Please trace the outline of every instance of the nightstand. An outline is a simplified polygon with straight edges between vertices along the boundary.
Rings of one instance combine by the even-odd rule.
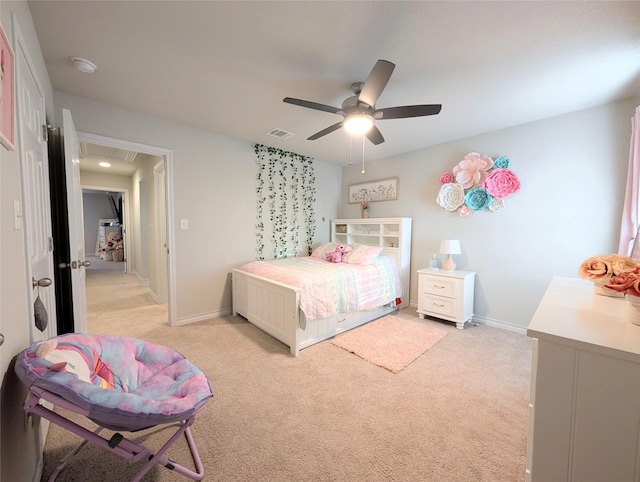
[[[474,292],[475,272],[463,271],[458,270],[452,271],[425,269],[417,270],[418,276],[418,310],[419,318],[423,319],[428,316],[448,321],[455,322],[458,329],[463,329],[465,322],[470,320],[474,313]]]

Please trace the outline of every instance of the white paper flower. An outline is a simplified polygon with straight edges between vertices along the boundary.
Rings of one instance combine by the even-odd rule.
[[[463,186],[456,183],[448,183],[442,185],[437,197],[437,203],[444,209],[448,211],[455,211],[464,203],[465,195]]]
[[[495,199],[494,197],[494,199],[488,207],[492,212],[498,212],[501,210],[505,207],[505,203],[503,199]]]

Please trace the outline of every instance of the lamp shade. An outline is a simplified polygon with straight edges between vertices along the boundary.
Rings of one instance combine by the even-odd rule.
[[[440,247],[440,254],[461,254],[461,246],[459,240],[442,240]]]
[[[374,121],[372,117],[366,114],[362,113],[356,113],[348,116],[344,121],[343,126],[349,133],[355,135],[359,135],[363,134],[367,132],[373,127]]]

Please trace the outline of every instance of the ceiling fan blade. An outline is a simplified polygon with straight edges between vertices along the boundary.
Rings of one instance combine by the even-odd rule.
[[[438,104],[432,105],[421,105],[403,106],[377,109],[373,115],[375,119],[385,120],[386,119],[392,119],[416,117],[434,115],[438,114],[441,110],[442,105]]]
[[[340,112],[340,109],[327,105],[313,102],[294,98],[288,97],[283,98],[283,102],[308,108],[316,110],[319,110],[331,113],[336,113]]]
[[[367,78],[358,97],[358,101],[363,102],[373,107],[387,84],[396,65],[386,60],[378,60]]]
[[[326,128],[307,138],[307,140],[315,140],[337,130],[342,127],[342,122],[339,122],[335,124]]]
[[[378,128],[374,125],[365,135],[375,146],[384,142],[384,138]]]

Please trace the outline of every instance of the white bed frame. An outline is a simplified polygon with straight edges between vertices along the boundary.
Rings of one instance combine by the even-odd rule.
[[[289,347],[292,355],[297,357],[300,350],[398,310],[395,302],[382,306],[375,310],[341,313],[332,317],[307,321],[304,329],[300,327],[300,289],[237,269],[232,269],[232,277],[233,315],[241,315],[253,324]],[[401,240],[392,247],[384,247],[382,253],[395,259],[400,269],[400,277],[403,282],[404,297],[409,298],[409,285],[404,282],[408,278],[411,232],[411,220],[406,218],[397,218],[402,220],[404,229],[399,230],[397,237]],[[379,245],[382,241],[382,237],[369,236],[371,242],[361,244]],[[342,223],[350,221],[360,224],[366,220],[337,220]],[[372,219],[365,222],[376,224],[379,220]]]

